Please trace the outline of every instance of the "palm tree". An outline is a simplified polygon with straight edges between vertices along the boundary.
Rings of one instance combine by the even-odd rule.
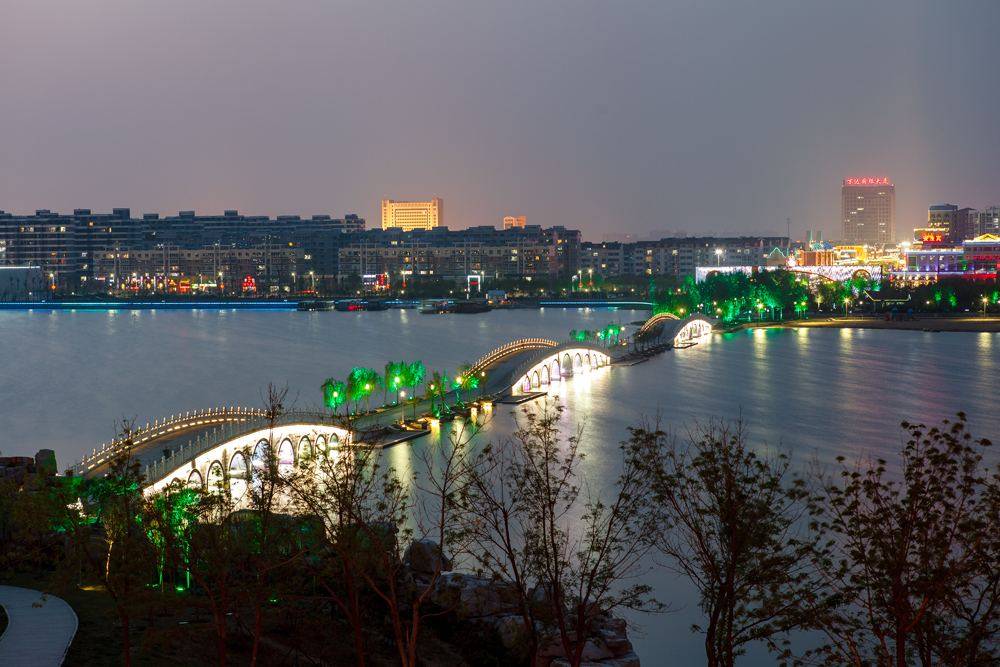
[[[356,410],[360,408],[360,402],[362,399],[366,401],[366,409],[370,409],[370,395],[378,386],[382,384],[382,378],[374,369],[361,367],[353,367],[348,377],[347,388],[348,397],[355,402]]]
[[[387,391],[391,389],[395,394],[404,384],[405,376],[408,366],[405,362],[393,362],[391,361],[386,363],[384,377],[385,381],[383,385],[384,391],[383,404],[387,403]]]
[[[406,365],[405,371],[402,377],[405,386],[410,389],[410,394],[414,401],[414,419],[416,416],[416,403],[415,388],[424,382],[426,375],[426,368],[422,361],[418,360]]]
[[[459,405],[463,405],[462,394],[462,390],[470,391],[477,388],[479,384],[480,377],[475,373],[470,365],[464,364],[459,368],[458,372],[453,381],[452,385],[456,392]]]
[[[425,390],[425,396],[431,401],[431,412],[439,416],[443,410],[444,406],[444,395],[447,390],[447,377],[438,371],[434,371],[431,375],[430,381]],[[438,397],[441,397],[441,410],[436,410]]]
[[[336,414],[340,406],[344,404],[348,398],[347,387],[345,383],[329,377],[323,384],[322,387],[324,401],[324,405],[335,414]]]

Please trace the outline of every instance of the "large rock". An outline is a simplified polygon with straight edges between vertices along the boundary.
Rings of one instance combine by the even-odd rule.
[[[34,460],[37,472],[40,474],[54,476],[57,471],[57,466],[56,457],[54,451],[50,449],[40,449],[36,454]]]
[[[454,612],[460,621],[489,616],[498,616],[517,613],[517,596],[510,586],[484,578],[460,573],[448,572],[440,577],[432,597],[434,604]]]
[[[618,658],[596,661],[589,661],[585,659],[582,661],[580,667],[640,667],[640,662],[638,657],[634,653]],[[550,667],[570,667],[569,661],[562,659],[551,661]]]
[[[452,566],[449,560],[443,556],[441,548],[436,542],[429,540],[414,540],[408,547],[404,555],[404,562],[415,575],[433,575],[439,571],[444,572],[450,571]]]

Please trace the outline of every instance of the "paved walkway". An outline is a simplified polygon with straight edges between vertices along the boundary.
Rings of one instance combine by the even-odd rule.
[[[0,604],[4,609],[8,618],[8,625],[0,640],[0,665],[15,667],[57,667],[61,665],[77,629],[78,619],[72,608],[62,599],[36,590],[9,586],[0,586]]]

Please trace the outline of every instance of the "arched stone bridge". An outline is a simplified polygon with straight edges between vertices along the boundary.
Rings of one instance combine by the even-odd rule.
[[[145,490],[147,494],[156,493],[177,482],[189,487],[211,492],[220,491],[227,493],[237,509],[246,505],[249,499],[249,492],[257,473],[266,466],[268,450],[273,447],[278,472],[284,474],[296,468],[302,469],[316,466],[320,458],[337,456],[340,448],[351,443],[351,434],[344,428],[330,424],[328,414],[291,413],[284,416],[273,427],[269,424],[243,432],[222,432],[199,443],[179,450],[143,466],[143,474],[149,483]]]
[[[213,408],[173,415],[132,429],[129,439],[120,437],[100,445],[73,467],[74,474],[94,475],[103,474],[111,460],[122,453],[128,445],[136,452],[156,446],[169,448],[171,444],[184,441],[221,427],[239,425],[263,419],[264,415],[263,410],[234,406],[221,406]]]
[[[637,331],[633,340],[639,345],[647,347],[662,345],[670,345],[676,347],[685,347],[696,343],[702,338],[710,334],[719,321],[717,318],[701,314],[694,314],[683,318],[667,313],[662,313],[649,318]]]
[[[171,416],[132,431],[131,452],[143,468],[149,491],[160,490],[175,480],[206,489],[224,487],[236,502],[245,495],[255,465],[259,466],[265,459],[260,448],[275,442],[279,468],[302,465],[318,456],[329,456],[338,448],[351,441],[352,433],[333,423],[328,412],[289,412],[271,424],[262,410],[229,406]],[[630,340],[608,348],[593,342],[570,341],[562,343],[542,338],[523,338],[498,347],[479,359],[468,371],[484,377],[477,396],[491,398],[542,391],[577,374],[597,370],[634,351],[638,344],[688,346],[711,332],[716,320],[700,314],[682,318],[663,313],[647,320]],[[106,474],[110,461],[129,445],[121,438],[101,446],[71,469],[75,475],[94,476]],[[395,409],[368,414],[359,420],[362,429],[389,424],[399,413]],[[428,409],[418,402],[416,412]]]
[[[599,368],[610,365],[612,361],[610,350],[594,344],[575,342],[571,342],[534,353],[526,358],[512,370],[510,377],[514,380],[509,389],[514,394],[521,394],[544,389],[554,383],[579,373],[588,373]]]

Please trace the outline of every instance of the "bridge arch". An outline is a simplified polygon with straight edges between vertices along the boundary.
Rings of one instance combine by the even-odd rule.
[[[564,344],[553,350],[540,350],[523,362],[512,371],[510,376],[511,380],[507,388],[514,393],[528,393],[551,385],[553,381],[577,373],[585,373],[610,364],[611,360],[607,350],[587,343],[570,342]]]
[[[671,313],[659,313],[646,320],[636,333],[636,337],[640,337],[650,332],[655,328],[671,320],[675,321],[680,319],[677,316]]]
[[[234,502],[240,502],[246,495],[248,489],[250,477],[250,466],[246,456],[243,452],[237,451],[232,456],[230,460],[228,473],[230,498]]]
[[[275,463],[279,474],[284,476],[293,470],[296,462],[295,449],[290,438],[286,437],[280,441],[277,452]]]
[[[658,345],[688,346],[711,334],[713,327],[719,322],[716,318],[697,313],[681,319],[669,314],[661,314],[651,318],[635,333],[635,341],[643,346]]]
[[[206,479],[206,490],[211,493],[219,493],[225,491],[225,486],[226,476],[220,461],[216,460],[211,462],[208,468],[208,473]]]
[[[299,441],[296,457],[296,462],[299,467],[305,467],[315,460],[315,449],[309,437],[310,436],[303,436]]]
[[[187,487],[195,489],[202,490],[204,486],[204,481],[201,474],[197,469],[192,469],[189,474],[187,481]]]
[[[523,338],[512,341],[493,350],[479,358],[470,368],[468,372],[474,374],[479,374],[511,357],[528,351],[555,347],[559,345],[556,341],[542,338]]]

